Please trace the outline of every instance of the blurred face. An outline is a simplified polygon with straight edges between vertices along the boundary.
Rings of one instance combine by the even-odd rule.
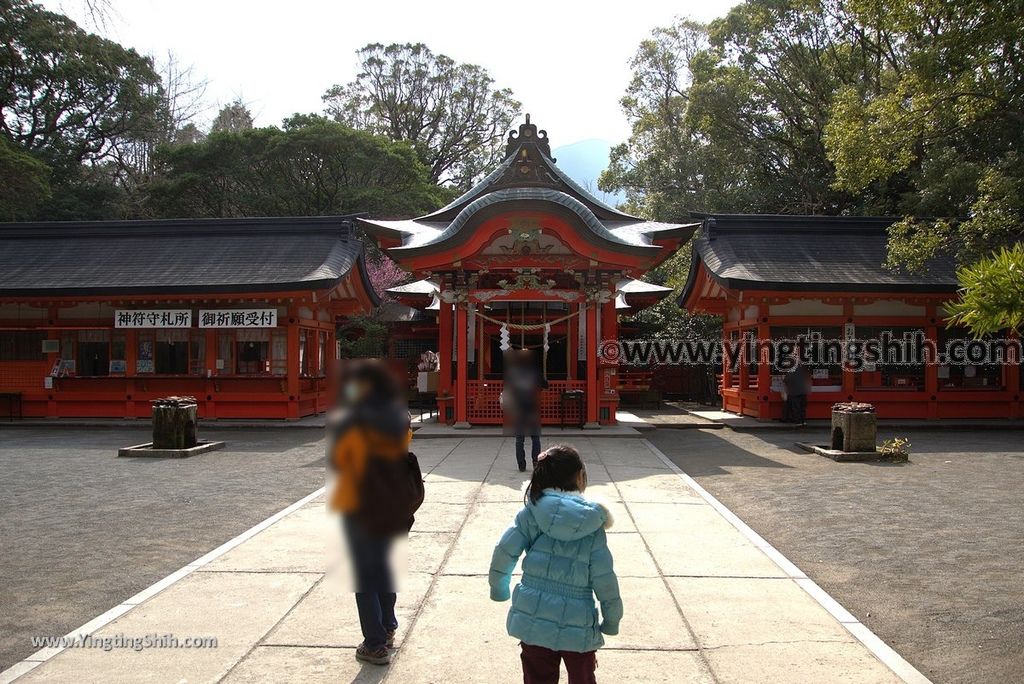
[[[355,380],[351,380],[344,386],[344,399],[347,405],[352,405],[360,401],[367,394],[368,386],[366,382]]]

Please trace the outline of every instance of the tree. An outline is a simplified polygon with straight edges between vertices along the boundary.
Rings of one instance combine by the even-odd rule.
[[[146,116],[141,118],[129,133],[112,141],[112,156],[116,159],[120,174],[119,180],[131,189],[153,173],[154,156],[157,146],[195,141],[203,137],[194,122],[205,109],[203,99],[208,83],[196,77],[192,66],[183,66],[172,52],[168,52],[167,57],[157,67],[160,83],[150,87],[147,92],[156,100],[156,107]]]
[[[144,188],[143,213],[158,217],[296,216],[342,214],[367,211],[379,215],[404,215],[421,213],[445,200],[442,192],[431,183],[428,173],[409,146],[316,117],[296,117],[288,121],[284,130],[274,127],[212,134],[201,143],[163,147],[159,153],[158,176]]]
[[[247,107],[240,99],[236,99],[222,108],[213,121],[210,129],[210,133],[229,132],[233,133],[253,129],[253,116]]]
[[[382,301],[394,301],[393,295],[389,294],[387,290],[407,282],[410,278],[409,273],[404,270],[394,261],[379,250],[374,250],[368,257],[366,262],[368,278],[375,291]]]
[[[613,149],[610,167],[601,179],[602,190],[625,190],[634,210],[661,220],[684,219],[690,210],[786,213],[845,213],[870,208],[873,198],[853,195],[833,187],[835,172],[825,150],[824,133],[834,95],[847,84],[859,82],[873,71],[850,47],[858,38],[841,17],[840,2],[816,2],[812,0],[750,0],[734,8],[725,18],[703,25],[686,19],[654,31],[651,38],[643,42],[631,63],[634,76],[621,104],[633,127],[629,141]]]
[[[850,192],[863,192],[887,186],[903,189],[894,207],[904,218],[890,234],[889,262],[923,269],[928,259],[940,252],[953,252],[961,263],[969,263],[1001,246],[1017,243],[1022,237],[1024,173],[1019,152],[1024,141],[1024,16],[1019,3],[990,0],[969,0],[965,2],[892,0],[885,2],[851,2],[852,20],[881,36],[885,59],[875,81],[848,85],[836,100],[826,139],[829,156],[837,168],[836,186]]]
[[[12,221],[28,219],[34,217],[38,206],[50,193],[49,179],[50,171],[47,166],[0,136],[0,221]]]
[[[1005,330],[1024,332],[1024,245],[1018,243],[1009,248],[1003,247],[991,257],[984,257],[972,265],[964,266],[957,271],[961,288],[958,300],[945,305],[951,316],[951,323],[967,326],[975,336],[993,334]]]
[[[0,82],[6,85],[0,92],[0,133],[13,143],[48,163],[57,173],[65,169],[72,169],[80,163],[102,160],[109,155],[112,141],[129,133],[142,120],[154,111],[157,99],[150,90],[160,83],[150,61],[132,50],[82,30],[65,16],[50,12],[25,0],[3,0],[0,4],[0,41],[7,47],[0,55]]]
[[[357,51],[361,70],[356,79],[345,85],[334,85],[323,96],[328,116],[355,128],[386,136],[395,141],[409,141],[428,169],[434,182],[465,188],[503,156],[505,135],[519,114],[520,106],[509,89],[493,89],[493,80],[482,67],[457,63],[449,57],[431,52],[424,44],[370,44]]]

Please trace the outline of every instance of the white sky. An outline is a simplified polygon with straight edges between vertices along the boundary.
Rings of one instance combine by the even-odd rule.
[[[220,106],[240,96],[251,109],[258,125],[276,125],[293,112],[322,112],[321,94],[332,84],[349,82],[356,74],[355,50],[368,43],[420,42],[459,61],[475,63],[487,69],[499,87],[510,87],[537,124],[549,131],[554,147],[593,137],[619,143],[629,132],[618,103],[630,78],[628,63],[639,43],[656,27],[670,24],[676,15],[705,20],[724,15],[737,0],[632,0],[625,2],[562,0],[498,3],[458,0],[334,0],[275,0],[110,0],[115,15],[101,34],[159,59],[171,50],[182,64],[193,66],[197,75],[208,80],[206,121],[212,118]],[[84,0],[43,0],[43,5],[66,14],[93,31],[83,14]]]

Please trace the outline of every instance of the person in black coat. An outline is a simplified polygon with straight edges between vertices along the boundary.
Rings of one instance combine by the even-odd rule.
[[[528,350],[508,351],[505,360],[504,383],[502,395],[502,407],[508,421],[514,427],[516,456],[520,472],[526,471],[525,448],[525,436],[529,434],[532,442],[531,449],[532,462],[535,467],[541,450],[540,435],[540,390],[547,388],[548,383],[539,370],[531,352]]]
[[[783,421],[801,425],[805,424],[806,420],[807,399],[812,385],[810,368],[802,364],[798,364],[784,377],[784,384],[786,392],[786,402]]]

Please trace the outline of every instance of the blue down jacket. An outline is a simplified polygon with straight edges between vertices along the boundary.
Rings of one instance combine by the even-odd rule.
[[[525,643],[557,650],[584,652],[596,650],[605,643],[602,634],[617,635],[623,609],[605,530],[612,523],[608,510],[576,493],[547,488],[536,504],[529,504],[517,514],[514,524],[505,532],[494,550],[489,575],[491,598],[496,601],[508,600],[510,579],[520,555],[525,551],[522,580],[515,588],[506,624],[508,633]],[[595,595],[601,606],[601,621],[594,600]]]

